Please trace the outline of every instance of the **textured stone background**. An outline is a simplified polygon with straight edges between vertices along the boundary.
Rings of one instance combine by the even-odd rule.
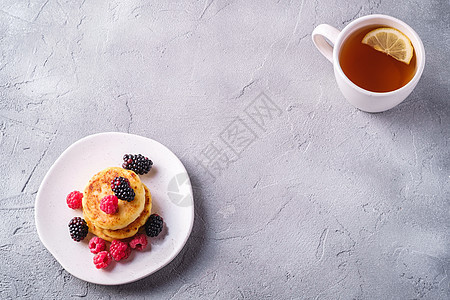
[[[230,0],[182,1],[27,0],[0,0],[0,213],[2,228],[0,235],[0,299],[52,298],[130,299],[144,297],[151,299],[258,299],[273,298],[330,299],[450,299],[450,224],[449,220],[450,178],[449,39],[450,1],[367,0],[363,1],[234,1]],[[41,181],[52,164],[69,145],[87,135],[105,131],[130,132],[155,139],[171,148],[186,165],[194,186],[196,218],[192,234],[181,254],[164,269],[140,281],[123,286],[107,287],[86,283],[68,274],[39,241],[34,224],[34,200]],[[312,45],[310,34],[316,25],[327,22],[341,29],[353,19],[372,13],[384,13],[400,18],[412,26],[423,39],[427,55],[427,64],[422,78],[413,94],[395,109],[381,114],[368,114],[351,107],[339,92],[332,73],[332,66]],[[198,161],[211,144],[227,152],[220,137],[238,117],[246,122],[257,136],[248,147],[212,177]],[[262,91],[282,110],[260,127],[255,126],[245,113]]]

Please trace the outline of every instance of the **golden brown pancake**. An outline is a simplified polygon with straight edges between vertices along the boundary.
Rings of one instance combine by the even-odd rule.
[[[116,230],[127,227],[131,223],[142,213],[145,203],[145,190],[137,174],[132,171],[117,167],[110,167],[98,173],[92,177],[85,189],[83,197],[83,215],[85,220],[89,219],[96,227],[112,230]],[[119,176],[126,178],[130,181],[130,185],[133,189],[135,193],[135,197],[133,201],[129,202],[121,200],[118,201],[118,212],[114,214],[107,214],[100,209],[100,203],[102,198],[108,195],[115,195],[111,189],[110,184],[114,178]]]
[[[151,194],[148,188],[143,184],[145,191],[145,205],[143,210],[139,217],[134,221],[126,227],[118,230],[109,230],[100,228],[94,225],[91,220],[85,217],[90,232],[99,237],[110,242],[116,239],[125,239],[134,236],[140,228],[144,225],[151,213],[152,201]]]

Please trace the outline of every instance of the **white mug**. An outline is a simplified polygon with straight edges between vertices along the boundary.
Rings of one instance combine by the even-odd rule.
[[[405,23],[395,18],[385,15],[376,14],[362,17],[355,20],[350,23],[341,31],[329,25],[325,24],[318,25],[314,30],[312,34],[313,41],[318,50],[333,64],[336,81],[342,93],[351,104],[360,110],[372,113],[386,111],[396,106],[408,97],[417,84],[422,74],[425,63],[425,53],[423,43],[415,31]],[[410,40],[414,48],[416,57],[416,67],[415,74],[411,80],[405,85],[398,89],[388,92],[374,92],[363,89],[352,82],[344,73],[340,65],[339,56],[342,46],[345,41],[351,34],[359,29],[371,25],[378,25],[395,28],[404,33]],[[330,45],[325,39],[326,38],[334,45]]]

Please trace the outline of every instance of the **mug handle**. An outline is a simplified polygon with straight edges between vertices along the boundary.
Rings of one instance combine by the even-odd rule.
[[[333,64],[333,48],[338,36],[340,32],[339,30],[327,24],[321,24],[316,27],[312,33],[313,42],[317,49]],[[325,39],[325,38],[329,40],[332,44],[331,46]]]

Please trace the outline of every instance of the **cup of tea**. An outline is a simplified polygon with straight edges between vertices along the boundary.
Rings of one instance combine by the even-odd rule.
[[[335,77],[341,92],[350,103],[360,110],[373,113],[385,111],[394,107],[406,99],[416,86],[423,72],[425,61],[425,53],[423,43],[415,31],[405,23],[391,16],[377,14],[361,17],[351,22],[341,31],[327,24],[317,25],[312,34],[313,41],[318,50],[333,64]],[[412,48],[412,56],[396,58],[387,54],[388,50],[384,52],[369,42],[363,42],[371,39],[377,43],[381,43],[381,49],[385,42],[382,38],[386,38],[384,31],[388,32],[392,31],[394,36],[399,32],[399,36],[403,36],[406,43],[410,42],[407,50]],[[396,48],[397,44],[390,48]]]

